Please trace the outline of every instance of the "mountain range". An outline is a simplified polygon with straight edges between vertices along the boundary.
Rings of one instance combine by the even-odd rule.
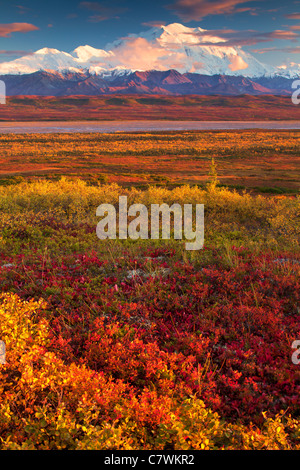
[[[86,95],[97,95],[106,93],[173,94],[234,94],[291,94],[291,82],[300,75],[300,66],[296,64],[292,67],[275,67],[261,63],[255,57],[238,46],[226,46],[227,40],[201,28],[189,28],[178,23],[174,23],[167,26],[158,26],[137,35],[133,34],[109,44],[102,50],[87,45],[78,47],[70,53],[47,47],[9,62],[0,63],[0,78],[6,83],[7,95],[51,95],[55,96],[81,94]]]
[[[1,77],[5,82],[8,96],[25,95],[48,96],[60,96],[83,95],[95,96],[105,94],[139,94],[176,95],[290,95],[293,80],[285,77],[262,77],[255,79],[239,76],[213,75],[202,75],[195,73],[188,73],[182,74],[174,69],[166,71],[131,72],[121,75],[113,73],[109,76],[105,77],[87,72],[39,72],[23,75],[8,75]]]

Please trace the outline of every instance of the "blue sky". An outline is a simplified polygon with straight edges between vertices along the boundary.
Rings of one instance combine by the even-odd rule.
[[[44,47],[48,47],[70,52],[80,45],[88,45],[98,48],[104,48],[107,43],[130,34],[147,30],[152,25],[178,22],[190,27],[200,26],[205,29],[213,30],[225,37],[232,44],[239,44],[246,50],[252,52],[260,61],[275,65],[292,62],[300,63],[300,0],[289,0],[285,2],[274,0],[247,1],[243,0],[154,0],[148,1],[138,0],[113,0],[96,2],[52,0],[48,3],[36,0],[13,0],[12,2],[0,1],[1,12],[0,37],[0,62],[11,60]]]

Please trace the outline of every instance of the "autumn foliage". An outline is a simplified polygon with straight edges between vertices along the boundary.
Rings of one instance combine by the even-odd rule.
[[[0,365],[0,449],[300,449],[300,427],[299,408],[300,366],[292,362],[292,342],[299,338],[300,304],[299,197],[267,198],[211,187],[204,189],[186,186],[170,190],[154,186],[142,191],[135,189],[125,190],[130,202],[176,202],[204,203],[206,208],[205,247],[198,252],[185,252],[183,241],[140,241],[98,240],[95,231],[96,224],[95,209],[102,202],[116,203],[123,190],[116,185],[89,186],[81,180],[71,181],[63,179],[57,182],[39,181],[0,188],[1,225],[0,254],[0,339],[6,343],[6,364]]]

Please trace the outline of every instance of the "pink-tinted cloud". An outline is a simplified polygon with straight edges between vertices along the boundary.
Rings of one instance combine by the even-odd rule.
[[[269,33],[269,36],[272,40],[272,38],[277,39],[282,39],[293,40],[298,39],[296,38],[300,36],[298,34],[291,31],[283,30],[276,30],[271,33]]]
[[[252,52],[262,54],[272,52],[294,53],[300,53],[300,46],[297,46],[293,47],[282,47],[284,48],[275,47],[256,49],[252,50]]]
[[[31,10],[29,8],[22,5],[16,5],[16,7],[18,10],[19,14],[24,14],[28,12],[29,11]]]
[[[148,22],[143,22],[142,24],[143,26],[154,27],[159,27],[166,24],[166,22],[162,21],[150,21]]]
[[[183,20],[187,22],[192,21],[198,21],[202,19],[207,16],[212,15],[229,14],[246,12],[247,11],[252,13],[250,14],[255,14],[256,9],[249,7],[239,7],[239,5],[243,5],[245,3],[249,3],[249,0],[176,0],[175,4],[168,5],[167,8],[171,10],[179,17]]]
[[[204,66],[203,62],[193,62],[191,69],[188,71],[191,73],[198,73],[202,71],[200,70],[204,68]]]
[[[160,70],[166,70],[179,67],[183,64],[186,59],[186,55],[182,53],[174,51],[171,53],[163,48],[158,44],[154,44],[141,37],[135,38],[127,37],[129,38],[123,38],[123,42],[120,47],[113,50],[114,56],[109,58],[110,65],[114,67],[121,66],[128,68],[140,70],[149,70],[153,69]]]
[[[22,50],[0,50],[0,54],[2,55],[13,56],[20,56],[22,57],[26,55],[32,55],[33,53],[34,52],[30,52]]]
[[[92,15],[89,17],[89,21],[95,23],[101,22],[109,19],[109,18],[108,14],[107,16],[103,15]]]
[[[106,5],[102,3],[96,2],[81,2],[78,7],[85,9],[94,13],[94,14],[89,16],[89,21],[94,23],[103,21],[107,20],[111,18],[119,18],[118,15],[126,11],[128,8],[114,7],[109,6],[111,5]]]
[[[247,68],[248,68],[248,64],[239,56],[234,56],[231,60],[231,62],[229,66],[228,66],[231,71],[234,71],[243,70]]]
[[[290,19],[300,19],[300,13],[295,13],[291,14],[285,15],[285,18]]]
[[[39,28],[31,24],[27,23],[12,23],[8,24],[0,24],[0,37],[10,37],[12,33],[17,32],[26,33],[32,31],[38,30]]]
[[[272,41],[276,39],[295,41],[299,38],[299,34],[297,32],[286,30],[276,30],[268,32],[261,32],[253,30],[245,30],[241,31],[226,29],[228,30],[209,30],[210,36],[214,37],[214,41],[203,41],[203,32],[184,33],[187,35],[192,34],[193,36],[197,35],[199,38],[199,42],[193,45],[211,46],[216,45],[219,47],[250,46],[260,43]],[[215,42],[215,38],[219,38],[219,42]]]

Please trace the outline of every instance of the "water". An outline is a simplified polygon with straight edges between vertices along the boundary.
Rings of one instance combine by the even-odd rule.
[[[86,121],[70,122],[65,121],[59,122],[0,122],[0,133],[4,134],[9,133],[72,133],[76,132],[91,133],[140,132],[163,131],[178,131],[201,130],[231,130],[254,129],[279,130],[300,130],[300,121],[152,121],[148,121],[94,121],[84,122]]]

